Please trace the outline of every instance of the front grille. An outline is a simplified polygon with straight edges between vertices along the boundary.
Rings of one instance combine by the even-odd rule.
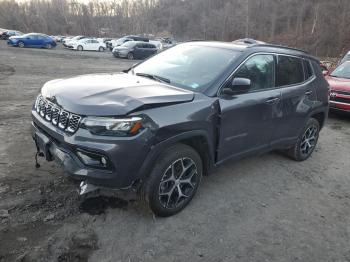
[[[40,116],[47,121],[51,122],[54,125],[65,131],[70,133],[74,133],[78,130],[81,118],[81,116],[74,114],[62,109],[57,105],[48,101],[43,97],[39,95],[35,103],[35,109]]]
[[[350,104],[350,98],[336,97],[331,97],[330,100],[336,102],[345,103]]]

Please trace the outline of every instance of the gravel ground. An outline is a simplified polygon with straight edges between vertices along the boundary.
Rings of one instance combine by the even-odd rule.
[[[2,41],[0,47],[0,261],[179,261],[318,261],[350,261],[350,116],[332,114],[321,134],[317,149],[309,160],[301,163],[295,162],[275,153],[245,159],[234,163],[228,162],[219,168],[210,176],[204,178],[197,196],[185,210],[176,216],[164,219],[156,218],[138,202],[128,202],[114,198],[100,198],[82,199],[78,198],[75,186],[65,178],[62,171],[53,164],[43,162],[40,170],[34,167],[34,146],[29,133],[31,106],[42,85],[51,79],[89,73],[119,71],[133,65],[130,61],[113,58],[110,53],[78,52],[58,48],[51,50],[10,48]]]

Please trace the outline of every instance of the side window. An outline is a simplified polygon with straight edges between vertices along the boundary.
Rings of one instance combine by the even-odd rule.
[[[306,60],[304,60],[305,77],[305,80],[307,80],[313,77],[314,74],[311,66],[310,61]]]
[[[302,61],[301,59],[294,57],[280,55],[277,57],[276,78],[276,86],[278,87],[296,84],[304,82],[304,75]]]
[[[234,76],[236,78],[246,78],[251,80],[251,86],[250,90],[253,91],[260,90],[269,89],[274,87],[274,69],[275,65],[274,60],[274,55],[255,55],[255,56],[246,61],[237,71]]]

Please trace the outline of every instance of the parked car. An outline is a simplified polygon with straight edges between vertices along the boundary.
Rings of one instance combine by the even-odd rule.
[[[176,45],[176,41],[174,39],[170,38],[157,38],[154,40],[161,42],[162,46],[162,49],[167,49]]]
[[[71,38],[66,38],[63,40],[62,41],[63,46],[67,48],[72,48],[73,44],[82,39],[88,38],[85,36],[78,35],[80,36],[75,36]]]
[[[330,86],[330,109],[345,111],[350,112],[350,61],[345,61],[336,68],[330,75],[326,76],[326,78]]]
[[[51,49],[51,48],[56,46],[56,42],[50,37],[44,34],[36,33],[30,33],[24,35],[18,36],[14,36],[10,37],[7,43],[12,46],[21,47],[19,48],[28,47],[37,47]]]
[[[98,39],[90,38],[85,38],[78,41],[72,42],[69,46],[70,49],[72,49],[80,51],[98,51],[102,52],[106,50],[105,44],[101,41],[96,40]]]
[[[55,160],[61,164],[69,176],[80,181],[81,195],[95,190],[120,189],[138,193],[157,216],[169,216],[178,213],[193,199],[200,184],[202,176],[207,174],[215,167],[227,160],[232,160],[273,150],[285,150],[290,157],[298,161],[308,160],[316,147],[320,130],[324,125],[329,109],[328,84],[321,72],[318,60],[303,51],[266,44],[238,44],[215,42],[197,42],[180,44],[162,52],[122,73],[88,75],[50,81],[45,84],[32,109],[32,134],[39,155],[50,161]]]
[[[143,42],[137,41],[131,41],[119,46],[114,48],[112,52],[114,56],[114,57],[127,58],[131,60],[136,59],[145,59],[157,53],[158,51],[157,47],[154,45],[150,43]]]
[[[127,42],[132,41],[136,41],[149,42],[149,39],[144,37],[138,36],[130,35],[114,40],[110,41],[106,48],[108,48],[112,51],[114,47],[117,47],[122,45]]]
[[[3,40],[7,40],[12,36],[19,36],[23,35],[23,33],[19,31],[9,30],[5,30],[7,31],[3,31],[0,35],[0,39]]]

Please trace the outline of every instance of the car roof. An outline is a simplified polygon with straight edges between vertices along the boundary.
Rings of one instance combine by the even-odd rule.
[[[279,45],[266,43],[264,42],[252,39],[242,39],[231,42],[207,41],[191,41],[182,44],[188,44],[213,47],[229,49],[242,52],[249,51],[250,53],[261,52],[268,52],[282,54],[298,56],[305,58],[312,59],[318,62],[318,59],[314,57],[306,52],[302,50],[290,47]]]

